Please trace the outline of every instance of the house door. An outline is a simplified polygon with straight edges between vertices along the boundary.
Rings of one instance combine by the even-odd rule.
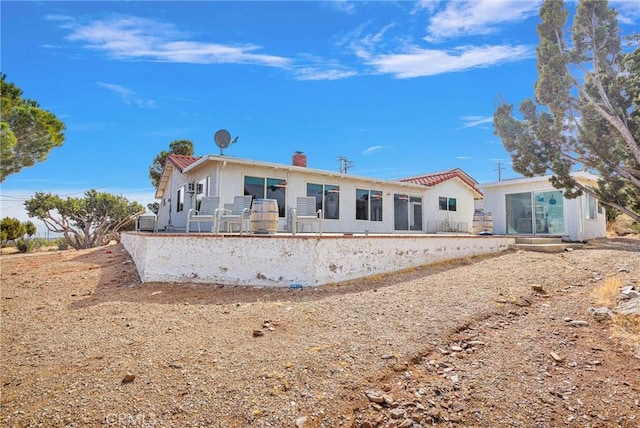
[[[399,194],[394,194],[394,230],[414,230],[418,231],[422,230],[422,198],[418,197],[411,197],[407,195]]]
[[[556,191],[534,192],[525,192],[505,195],[507,234],[549,234],[560,235],[564,234],[563,197],[561,191],[555,190]]]

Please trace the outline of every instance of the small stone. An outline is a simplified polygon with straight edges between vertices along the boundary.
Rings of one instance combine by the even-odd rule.
[[[455,384],[459,382],[459,378],[458,375],[455,375],[451,376],[451,381],[454,385]]]
[[[458,423],[462,422],[462,417],[458,416],[460,415],[453,414],[448,416],[449,421],[454,423]]]
[[[573,327],[578,327],[587,326],[589,325],[587,321],[581,320],[573,320],[569,322],[569,325]]]
[[[564,359],[556,353],[552,351],[553,352],[550,352],[551,357],[557,362],[561,362],[565,360]]]
[[[304,416],[297,419],[296,420],[295,424],[297,428],[303,428],[306,423],[308,419],[308,417],[306,416]]]
[[[472,346],[485,345],[485,342],[478,340],[473,340],[468,342],[467,341],[468,345]]]
[[[455,352],[459,352],[463,351],[463,348],[459,346],[455,345],[453,345],[452,347],[451,345],[451,350]]]
[[[409,419],[404,419],[398,426],[398,428],[408,428],[413,426],[413,420]]]
[[[405,415],[405,411],[404,410],[399,408],[394,408],[396,409],[392,409],[389,413],[392,419],[399,419],[404,418]]]
[[[183,367],[184,366],[178,363],[172,362],[174,363],[169,363],[168,367],[175,369],[182,369]]]
[[[360,426],[362,427],[360,428],[374,428],[374,427],[373,423],[367,420],[363,421]]]
[[[122,383],[129,383],[134,381],[136,376],[134,374],[128,373],[126,374],[125,374],[122,380]]]
[[[264,336],[264,331],[260,330],[253,330],[253,337],[257,337]]]
[[[394,400],[392,396],[388,394],[385,394],[381,397],[383,397],[384,403],[390,406],[393,405],[394,401]]]
[[[385,354],[380,357],[384,360],[394,358],[394,355],[392,354]]]
[[[369,400],[370,401],[374,403],[383,403],[384,399],[382,395],[374,391],[365,391],[365,394]]]
[[[530,286],[531,289],[536,292],[542,294],[547,294],[547,293],[546,289],[545,291],[542,285],[536,284],[534,284]]]

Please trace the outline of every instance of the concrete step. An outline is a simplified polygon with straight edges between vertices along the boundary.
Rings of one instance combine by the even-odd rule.
[[[560,243],[535,244],[521,243],[517,243],[511,246],[515,249],[525,250],[528,251],[547,252],[549,253],[562,252],[568,247],[564,244]]]
[[[568,249],[579,249],[583,247],[583,244],[579,243],[538,243],[534,244],[524,243],[516,243],[511,246],[512,248],[517,249],[529,251],[547,252],[550,253],[562,252]]]
[[[516,244],[562,244],[562,237],[516,237],[515,240]]]

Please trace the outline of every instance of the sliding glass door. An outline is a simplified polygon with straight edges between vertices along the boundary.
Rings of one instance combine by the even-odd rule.
[[[563,199],[562,192],[558,190],[553,191],[537,192],[528,192],[509,194],[505,195],[507,234],[547,234],[560,235],[564,234]]]

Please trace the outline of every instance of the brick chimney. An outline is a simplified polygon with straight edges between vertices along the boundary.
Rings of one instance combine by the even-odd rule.
[[[293,155],[292,161],[292,165],[295,166],[303,167],[307,167],[307,157],[304,153],[300,151],[296,151]]]

